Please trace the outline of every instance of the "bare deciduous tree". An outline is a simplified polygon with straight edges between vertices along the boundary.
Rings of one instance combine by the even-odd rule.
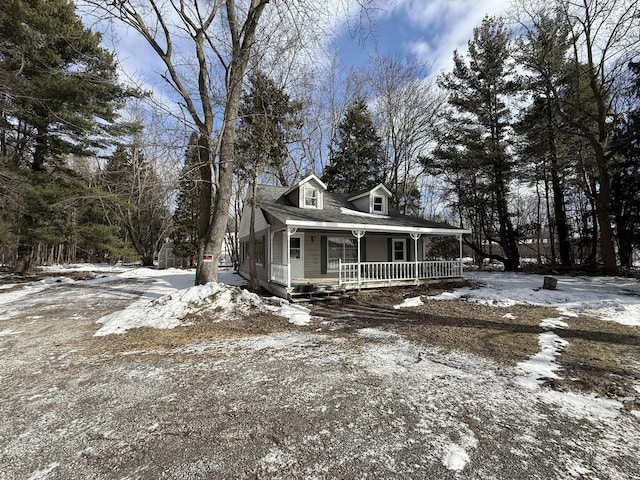
[[[438,91],[431,81],[427,79],[428,69],[413,59],[405,61],[389,57],[372,59],[372,72],[367,74],[367,82],[373,97],[373,108],[378,129],[383,141],[387,163],[387,173],[388,185],[395,195],[396,207],[404,213],[417,213],[419,198],[417,179],[423,169],[419,158],[426,153],[430,143],[434,141],[434,127],[437,122],[438,113],[446,101],[443,93]]]
[[[613,154],[610,144],[613,133],[613,125],[618,97],[618,78],[627,67],[629,61],[637,55],[640,44],[640,0],[559,0],[558,4],[571,30],[570,37],[573,53],[573,63],[572,81],[578,83],[572,92],[573,98],[564,98],[569,107],[562,109],[566,122],[574,128],[577,134],[587,140],[592,149],[594,164],[594,179],[597,184],[594,194],[598,224],[600,232],[600,250],[604,274],[617,274],[617,267],[611,211],[611,166]]]
[[[199,258],[211,254],[214,261],[197,263],[196,284],[217,280],[218,263],[216,259],[221,251],[227,229],[235,160],[234,142],[238,110],[244,76],[251,58],[257,52],[264,57],[270,43],[301,45],[304,33],[314,26],[314,15],[321,13],[327,17],[332,13],[321,0],[214,0],[207,2],[199,0],[84,0],[85,5],[95,8],[104,17],[105,12],[110,19],[130,27],[137,31],[152,48],[167,70],[161,76],[179,98],[180,108],[185,109],[199,134],[200,170],[202,183]],[[287,29],[287,35],[281,35],[275,36],[279,28]],[[269,22],[261,22],[263,15],[270,15]],[[223,87],[215,83],[217,71]],[[212,140],[214,129],[219,130],[216,141]],[[271,54],[273,59],[277,53],[272,49]],[[337,3],[349,4],[348,0]]]
[[[115,2],[87,0],[86,4],[108,14],[109,18],[133,28],[152,48],[167,69],[161,77],[181,99],[180,104],[188,113],[199,134],[198,141],[202,187],[200,200],[201,212],[196,283],[203,284],[217,279],[218,261],[203,261],[205,255],[214,260],[218,258],[222,248],[227,227],[233,175],[235,130],[243,79],[255,40],[261,16],[270,0],[250,0],[247,5],[238,5],[235,0],[217,0],[205,3],[195,0],[126,0]],[[222,66],[225,86],[221,120],[215,118],[216,90],[212,85],[211,73],[216,62]],[[195,70],[183,67],[183,62],[195,60]],[[217,143],[212,139],[215,126],[221,130]],[[191,59],[186,54],[186,48],[191,48]],[[191,81],[196,77],[195,89]]]

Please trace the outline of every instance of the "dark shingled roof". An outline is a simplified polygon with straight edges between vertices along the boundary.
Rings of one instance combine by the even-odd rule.
[[[465,230],[445,223],[431,221],[417,217],[405,215],[390,211],[388,216],[382,217],[377,217],[345,213],[342,209],[352,210],[360,213],[354,205],[346,200],[353,195],[336,193],[325,191],[324,196],[323,209],[299,208],[293,205],[285,194],[291,188],[259,185],[257,191],[258,205],[264,211],[282,221],[297,221],[350,224],[355,228],[359,225],[374,225],[391,228],[396,227],[406,228],[410,227],[455,230],[460,230],[460,233],[465,233]]]

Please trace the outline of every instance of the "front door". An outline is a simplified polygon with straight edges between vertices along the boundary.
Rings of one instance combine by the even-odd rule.
[[[290,237],[289,256],[290,254],[291,277],[293,279],[304,279],[304,234],[295,234]]]

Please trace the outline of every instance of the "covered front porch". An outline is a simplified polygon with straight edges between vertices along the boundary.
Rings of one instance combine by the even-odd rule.
[[[269,272],[269,283],[288,297],[293,297],[297,293],[309,293],[316,291],[323,293],[343,292],[347,290],[393,286],[413,285],[430,281],[462,277],[463,270],[462,257],[462,236],[459,230],[450,233],[414,231],[428,229],[381,229],[374,231],[338,229],[324,230],[289,226],[271,232]],[[458,244],[458,258],[445,260],[435,259],[426,260],[425,238],[443,236],[456,237]]]

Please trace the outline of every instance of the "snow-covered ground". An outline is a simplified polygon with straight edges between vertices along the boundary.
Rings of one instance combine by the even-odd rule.
[[[624,412],[623,399],[559,392],[542,386],[544,379],[561,375],[558,359],[567,342],[562,333],[569,320],[584,311],[603,320],[640,326],[640,283],[626,278],[558,277],[557,290],[542,290],[542,276],[520,274],[470,273],[479,288],[462,288],[435,298],[442,300],[458,299],[499,307],[527,304],[558,308],[558,314],[541,322],[540,351],[518,365],[516,377],[486,359],[415,345],[393,330],[381,327],[357,329],[353,338],[300,331],[296,326],[312,324],[309,310],[276,298],[265,299],[239,288],[245,281],[230,271],[221,272],[219,283],[193,287],[194,271],[80,265],[72,269],[94,272],[83,284],[93,288],[77,289],[78,304],[110,300],[101,286],[130,285],[138,299],[98,319],[94,335],[103,337],[137,327],[174,328],[185,324],[190,314],[212,307],[228,320],[253,307],[290,318],[291,331],[182,346],[159,360],[128,362],[105,356],[92,365],[59,339],[44,347],[41,339],[28,340],[33,328],[41,324],[46,336],[55,330],[44,321],[55,313],[45,308],[47,297],[55,297],[56,286],[67,293],[75,280],[54,273],[71,270],[65,266],[47,269],[55,276],[25,285],[3,285],[0,295],[0,360],[10,374],[0,372],[4,387],[0,397],[0,413],[7,419],[5,441],[0,440],[0,455],[20,463],[5,466],[8,472],[27,472],[26,478],[52,478],[77,468],[90,473],[93,464],[133,465],[125,478],[163,473],[132,454],[139,449],[169,449],[175,444],[185,472],[209,472],[218,461],[229,478],[243,475],[237,457],[253,459],[260,478],[331,478],[331,471],[357,475],[366,467],[370,478],[424,478],[425,472],[436,472],[432,478],[505,478],[509,471],[520,478],[640,478],[640,467],[629,474],[619,465],[634,457],[640,446],[640,411]],[[425,299],[416,297],[396,306],[398,310],[420,306]],[[196,357],[191,362],[175,363],[171,359],[182,354]],[[42,366],[31,355],[39,347],[46,357]],[[177,464],[167,461],[176,478],[181,478]],[[185,456],[181,443],[199,453]],[[18,313],[28,307],[30,314],[18,322]],[[303,436],[292,430],[299,417]],[[210,409],[214,414],[206,422],[201,419]],[[247,453],[247,444],[262,454]],[[28,461],[34,451],[42,460]],[[515,316],[505,308],[506,321]],[[77,414],[73,408],[92,407]]]
[[[543,276],[519,273],[482,272],[466,274],[468,279],[481,285],[480,288],[462,288],[450,293],[445,293],[435,298],[444,300],[461,299],[485,305],[506,307],[519,304],[554,307],[564,316],[577,316],[582,310],[604,319],[634,326],[640,326],[640,283],[637,279],[614,277],[586,277],[552,276],[558,280],[556,290],[542,290]]]
[[[310,321],[309,309],[278,298],[265,299],[239,287],[246,285],[246,281],[227,267],[219,271],[219,282],[194,286],[194,270],[172,269],[157,269],[137,267],[129,268],[106,265],[78,264],[80,265],[43,267],[43,271],[50,273],[77,271],[93,272],[99,277],[88,282],[100,283],[112,281],[116,279],[149,279],[148,286],[137,301],[128,306],[125,310],[115,312],[100,319],[101,328],[97,329],[96,336],[123,333],[132,328],[144,327],[159,328],[173,328],[183,325],[183,318],[202,309],[216,309],[227,314],[218,316],[221,319],[244,312],[253,307],[289,318],[292,324],[305,325]],[[3,298],[13,302],[22,296],[28,295],[44,290],[50,286],[62,283],[73,283],[72,279],[63,276],[47,278],[22,290],[9,293]]]
[[[505,307],[520,304],[553,307],[557,308],[561,316],[574,317],[583,311],[606,320],[640,327],[640,282],[635,279],[616,277],[584,277],[554,276],[557,280],[556,290],[542,290],[543,276],[519,273],[483,272],[479,273],[469,273],[465,276],[479,287],[462,288],[430,298],[440,300],[459,299],[490,306]],[[228,287],[246,285],[246,281],[229,269],[222,269],[219,276],[220,283],[194,287],[194,270],[135,268],[86,264],[70,266],[57,266],[44,268],[47,272],[91,271],[101,275],[93,282],[105,282],[117,278],[150,279],[149,286],[138,301],[121,314],[116,313],[102,320],[103,326],[98,335],[123,332],[130,328],[145,326],[160,328],[172,328],[181,324],[179,319],[205,305],[209,307],[229,308],[235,303],[255,306],[263,302],[260,298]],[[309,318],[307,309],[275,299],[269,299],[266,308],[271,311],[277,311],[291,318],[293,323],[306,324]],[[19,290],[3,294],[3,302],[10,303],[21,297],[63,282],[72,283],[71,279],[62,276],[48,278]],[[421,305],[421,298],[409,298],[395,308],[408,308]],[[3,285],[4,290],[12,285]]]

